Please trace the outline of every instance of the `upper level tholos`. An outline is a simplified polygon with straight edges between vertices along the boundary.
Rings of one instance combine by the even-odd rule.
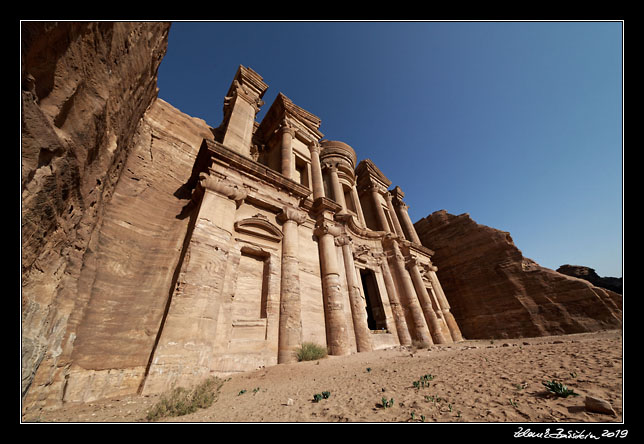
[[[342,207],[341,213],[354,215],[358,225],[369,230],[390,232],[416,244],[421,244],[407,212],[407,206],[403,201],[404,194],[398,186],[389,192],[391,182],[368,158],[358,163],[354,149],[344,142],[323,139],[324,135],[319,130],[321,119],[296,105],[285,94],[279,93],[260,123],[256,122],[256,115],[264,104],[262,98],[268,87],[260,75],[251,69],[240,65],[224,101],[224,117],[221,125],[215,131],[215,139],[228,149],[278,172],[283,176],[309,189],[313,200],[323,197],[330,198]]]

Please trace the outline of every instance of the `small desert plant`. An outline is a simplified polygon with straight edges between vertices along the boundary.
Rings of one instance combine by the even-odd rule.
[[[330,396],[330,392],[328,391],[323,391],[321,394],[319,393],[314,394],[313,397],[313,402],[318,402],[323,399],[328,399]]]
[[[381,400],[381,404],[382,408],[386,409],[387,408],[393,407],[394,403],[394,399],[392,398],[389,400],[388,400],[384,397],[382,397]]]
[[[432,381],[433,380],[435,376],[430,374],[426,374],[421,377],[418,381],[414,381],[413,384],[414,388],[418,388],[427,386],[428,388],[430,385],[430,381]]]
[[[580,396],[572,390],[567,388],[566,386],[559,382],[552,380],[554,381],[547,381],[542,383],[547,389],[551,393],[559,397]]]
[[[157,420],[169,416],[182,416],[210,406],[215,400],[223,382],[214,376],[205,380],[191,389],[180,387],[174,388],[167,394],[163,395],[147,414],[147,419],[151,421]]]
[[[296,350],[296,356],[298,361],[308,361],[315,360],[323,358],[327,356],[327,351],[324,347],[314,343],[310,342],[304,342],[301,347]]]

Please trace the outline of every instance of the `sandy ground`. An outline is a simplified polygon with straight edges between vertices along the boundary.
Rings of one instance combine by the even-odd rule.
[[[403,347],[272,367],[232,376],[225,381],[214,404],[210,407],[186,416],[164,419],[170,422],[275,422],[284,423],[307,422],[509,422],[622,422],[622,333],[616,330],[594,333],[507,340],[469,340],[455,344],[419,349]],[[59,410],[37,412],[32,416],[23,418],[23,422],[146,422],[146,414],[159,398],[132,396],[84,404],[67,404]],[[584,402],[586,395],[602,398],[612,405],[616,416],[585,411]],[[559,380],[581,396],[562,398],[548,395],[542,381]],[[313,403],[313,394],[329,391],[329,398]],[[425,386],[414,387],[414,383],[425,375],[432,375]],[[382,397],[389,401],[393,399],[392,407],[382,407]]]

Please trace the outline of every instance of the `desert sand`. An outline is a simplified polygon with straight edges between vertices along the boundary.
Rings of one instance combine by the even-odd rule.
[[[257,422],[297,423],[306,422],[406,422],[531,423],[591,422],[616,423],[622,422],[622,372],[623,352],[622,331],[612,331],[532,338],[493,340],[470,340],[448,345],[434,345],[428,348],[400,347],[341,357],[328,357],[315,361],[280,365],[226,377],[213,406],[188,415],[162,419],[167,422]],[[146,414],[159,399],[159,395],[147,397],[132,396],[80,404],[66,404],[58,410],[35,412],[22,419],[26,422],[146,422]],[[584,406],[586,395],[600,398],[611,403],[615,415],[588,411]],[[579,395],[564,398],[550,395],[541,382],[558,380]],[[328,398],[314,403],[313,394],[329,392]],[[427,375],[425,384],[413,385]],[[383,407],[383,398],[388,402],[391,406]]]

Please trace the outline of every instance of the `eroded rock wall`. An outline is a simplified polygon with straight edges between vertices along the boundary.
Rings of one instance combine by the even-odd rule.
[[[157,97],[157,70],[166,51],[169,23],[23,22],[22,27],[22,146],[22,369],[23,395],[48,403],[61,399],[76,337],[95,287],[100,284],[96,271],[105,237],[98,235],[105,219],[110,213],[106,211],[136,138],[143,137],[139,125],[145,112]]]
[[[465,339],[510,338],[586,332],[621,327],[621,296],[611,291],[596,287],[586,281],[568,276],[540,266],[530,259],[524,257],[519,249],[515,246],[509,233],[477,224],[468,214],[452,215],[442,209],[416,222],[415,226],[422,243],[436,252],[432,259],[438,270],[438,276]]]
[[[566,264],[559,267],[556,271],[563,274],[589,281],[593,285],[612,291],[621,295],[623,291],[623,286],[622,278],[610,277],[600,277],[593,268],[585,266],[573,265]]]

